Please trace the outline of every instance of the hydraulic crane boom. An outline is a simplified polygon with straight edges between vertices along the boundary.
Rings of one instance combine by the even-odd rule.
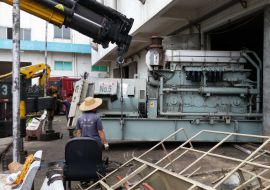
[[[109,7],[103,5],[99,3],[94,0],[20,0],[20,8],[25,11],[29,13],[45,20],[51,23],[60,27],[64,26],[69,27],[81,33],[94,39],[94,42],[101,44],[104,48],[108,47],[109,42],[118,44],[118,50],[120,54],[124,53],[128,50],[132,37],[128,34],[133,24],[134,19],[128,18],[124,15]],[[6,3],[12,6],[13,0],[0,0],[1,1]]]
[[[41,87],[45,87],[45,81],[48,81],[49,79],[51,70],[49,65],[45,66],[46,65],[42,63],[40,64],[33,65],[22,67],[20,69],[20,73],[25,79],[29,79],[39,77],[39,84]],[[0,75],[0,81],[6,79],[10,77],[12,77],[12,72],[2,75]],[[46,73],[45,71],[46,68]]]

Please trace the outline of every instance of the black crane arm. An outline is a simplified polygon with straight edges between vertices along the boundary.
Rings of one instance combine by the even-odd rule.
[[[94,42],[101,44],[104,48],[108,47],[109,42],[114,43],[118,45],[120,53],[124,53],[128,50],[132,37],[128,34],[133,24],[133,18],[128,18],[124,15],[109,7],[103,5],[99,3],[94,0],[20,0],[20,8],[25,11],[49,22],[60,27],[64,26],[69,27],[81,33],[94,39]],[[12,5],[13,0],[0,0],[1,1]]]

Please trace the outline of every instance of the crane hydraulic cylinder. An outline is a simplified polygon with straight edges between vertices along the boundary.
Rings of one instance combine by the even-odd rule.
[[[104,48],[108,47],[109,43],[116,43],[120,48],[123,52],[122,53],[126,52],[130,44],[132,37],[128,34],[131,28],[134,20],[132,18],[128,18],[124,15],[109,7],[103,5],[93,0],[75,0],[77,1],[69,0],[20,0],[20,8],[25,11],[29,13],[45,20],[55,25],[60,27],[64,26],[69,27],[81,33],[94,39],[94,42],[101,44]],[[12,5],[13,1],[11,0],[0,0],[8,4]]]

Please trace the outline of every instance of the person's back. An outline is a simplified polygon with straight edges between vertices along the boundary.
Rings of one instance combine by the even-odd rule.
[[[76,127],[77,131],[76,137],[77,136],[86,137],[90,137],[94,139],[98,142],[100,146],[104,145],[105,150],[106,149],[110,148],[109,147],[108,143],[105,137],[105,134],[103,130],[102,122],[100,118],[95,112],[95,111],[102,103],[102,99],[99,98],[87,97],[84,101],[79,107],[79,108],[82,113],[82,115],[78,118]]]
[[[101,142],[101,140],[98,133],[98,130],[102,129],[102,126],[100,118],[95,113],[91,112],[83,112],[81,116],[78,118],[77,123],[78,129],[82,130],[81,131],[81,136],[84,137],[89,137],[93,138],[99,142],[100,144]]]

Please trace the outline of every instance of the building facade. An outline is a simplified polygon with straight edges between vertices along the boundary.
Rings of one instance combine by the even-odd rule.
[[[107,71],[103,66],[96,66],[92,68],[91,61],[91,39],[88,37],[81,34],[76,31],[64,27],[60,28],[48,23],[47,34],[48,43],[47,48],[48,53],[47,62],[50,66],[52,71],[50,76],[55,76],[80,77],[84,72],[88,72],[95,76],[106,75]],[[45,63],[45,44],[46,22],[36,17],[22,11],[21,12],[21,65],[23,66],[41,63]],[[0,58],[1,68],[0,75],[11,71],[12,65],[12,7],[4,3],[0,3]]]

